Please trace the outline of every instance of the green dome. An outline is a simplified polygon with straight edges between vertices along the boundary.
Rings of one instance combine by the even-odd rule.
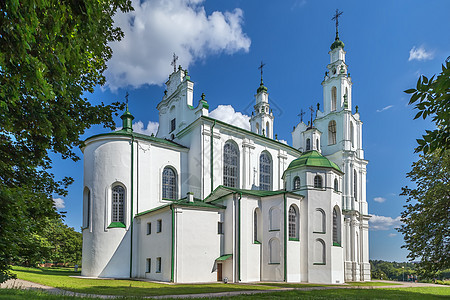
[[[308,167],[331,168],[336,170],[341,173],[343,173],[340,169],[336,164],[320,154],[318,151],[314,150],[310,151],[308,151],[303,153],[300,157],[292,161],[285,172],[294,169],[305,166]]]
[[[338,39],[340,38],[336,38],[334,42],[332,44],[330,48],[332,49],[330,50],[334,50],[336,48],[340,47],[344,48],[344,43],[340,40]]]
[[[267,92],[268,88],[267,90],[267,87],[264,86],[262,82],[261,82],[260,86],[257,90],[257,93],[260,93],[262,91]]]

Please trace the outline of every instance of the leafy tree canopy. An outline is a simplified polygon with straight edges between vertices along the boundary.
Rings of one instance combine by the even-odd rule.
[[[442,66],[442,71],[435,79],[435,74],[429,79],[425,76],[421,76],[418,80],[416,88],[406,90],[405,93],[412,94],[409,104],[415,104],[415,108],[419,110],[414,119],[421,117],[424,119],[431,116],[437,127],[435,130],[427,130],[422,139],[416,139],[419,145],[416,149],[416,152],[423,151],[424,154],[435,151],[437,149],[450,150],[450,56]]]
[[[83,144],[79,137],[92,125],[99,124],[114,129],[113,114],[124,106],[120,103],[91,105],[83,95],[92,92],[96,86],[104,84],[105,80],[103,73],[106,68],[106,61],[113,55],[108,43],[120,40],[124,33],[113,24],[113,16],[118,11],[126,12],[132,9],[130,0],[7,0],[0,2],[0,196],[0,282],[11,276],[8,270],[8,265],[12,257],[17,254],[19,242],[40,227],[45,217],[58,217],[52,202],[52,194],[66,195],[66,187],[74,180],[67,178],[57,181],[49,170],[51,166],[50,152],[59,153],[64,158],[79,159],[72,149]]]
[[[450,156],[450,150],[445,150],[440,153],[436,152],[429,154],[421,155],[420,159],[412,165],[412,171],[406,175],[416,184],[416,188],[410,188],[406,187],[402,188],[402,195],[407,197],[407,204],[401,216],[403,224],[398,230],[404,235],[405,245],[401,246],[409,251],[408,257],[412,260],[421,260],[418,264],[419,270],[428,277],[433,277],[438,270],[450,269]]]

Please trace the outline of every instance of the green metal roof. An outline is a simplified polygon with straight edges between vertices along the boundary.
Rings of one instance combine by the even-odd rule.
[[[192,207],[212,208],[215,209],[223,209],[227,207],[219,204],[207,203],[199,199],[194,199],[194,202],[189,202],[186,197],[181,199],[175,200],[169,200],[173,202],[172,203],[168,203],[149,210],[144,211],[139,213],[134,216],[137,217],[156,211],[167,207],[173,205],[177,206]]]
[[[323,156],[316,150],[305,152],[298,158],[292,161],[288,167],[285,172],[294,169],[301,167],[312,167],[327,168],[331,168],[341,173],[344,173],[340,169],[338,165]]]
[[[220,185],[209,195],[204,199],[204,201],[210,203],[214,201],[218,200],[228,195],[235,193],[239,193],[245,195],[249,195],[253,196],[262,197],[277,195],[288,193],[286,194],[293,194],[284,190],[271,191],[259,190],[251,190],[241,189],[223,186],[224,185]]]
[[[337,37],[330,47],[331,50],[335,50],[333,49],[340,47],[344,48],[344,43]]]
[[[232,257],[232,254],[226,254],[224,255],[223,255],[216,259],[216,261],[224,261]]]

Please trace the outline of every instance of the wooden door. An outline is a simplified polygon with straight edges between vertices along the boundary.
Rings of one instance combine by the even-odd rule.
[[[221,281],[223,280],[222,275],[222,263],[217,263],[217,281]]]

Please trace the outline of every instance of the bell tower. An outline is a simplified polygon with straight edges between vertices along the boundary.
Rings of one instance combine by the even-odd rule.
[[[256,95],[256,103],[254,107],[250,121],[251,129],[252,132],[259,134],[272,139],[273,137],[273,123],[274,117],[269,105],[268,98],[267,87],[264,86],[263,81],[263,68],[265,64],[262,61],[259,68],[261,71],[261,82]]]

